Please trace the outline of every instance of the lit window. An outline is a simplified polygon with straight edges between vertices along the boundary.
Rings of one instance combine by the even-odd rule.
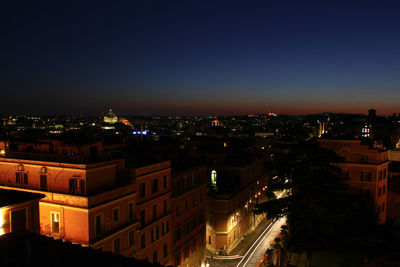
[[[217,181],[217,172],[214,170],[212,170],[211,173],[211,183],[212,185],[216,185]]]
[[[52,233],[55,234],[59,234],[60,232],[60,213],[56,212],[52,212],[51,215],[51,221]]]

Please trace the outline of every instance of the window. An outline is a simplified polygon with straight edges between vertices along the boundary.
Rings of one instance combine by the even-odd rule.
[[[361,181],[371,181],[371,172],[367,171],[362,171],[361,174]]]
[[[212,170],[211,173],[211,185],[216,186],[217,182],[217,172],[214,170]]]
[[[157,217],[157,205],[155,205],[157,204],[153,205],[153,219],[154,221]]]
[[[28,184],[28,174],[26,173],[20,172],[16,172],[16,183],[19,184]]]
[[[211,225],[212,227],[213,223],[213,217],[211,214],[209,217],[209,225]]]
[[[383,172],[381,169],[379,172],[379,180],[382,180]]]
[[[163,214],[167,214],[168,210],[168,204],[167,200],[164,200],[163,203]]]
[[[145,197],[146,195],[146,183],[141,183],[139,189],[139,193],[140,197]]]
[[[386,192],[386,185],[383,185],[382,192],[383,196]]]
[[[349,171],[347,170],[342,170],[341,173],[341,178],[344,180],[348,180],[349,178]]]
[[[84,180],[75,178],[73,178],[69,180],[69,190],[71,194],[83,194],[84,192]]]
[[[182,226],[178,225],[175,230],[174,237],[174,241],[176,242],[180,240],[181,240],[181,227]]]
[[[179,217],[180,213],[179,215],[179,203],[176,207],[176,217]]]
[[[168,247],[166,242],[163,246],[163,258],[166,258],[168,255]]]
[[[197,218],[196,217],[192,219],[192,229],[195,229],[197,226]]]
[[[188,178],[186,177],[184,177],[184,188],[185,190],[188,186]]]
[[[167,187],[167,176],[164,176],[163,179],[163,186],[165,190]]]
[[[184,259],[187,259],[189,257],[190,249],[188,242],[187,245],[186,243],[183,249]]]
[[[131,204],[130,202],[128,206],[129,220],[132,221],[135,219],[134,207],[134,203],[132,201]]]
[[[382,203],[382,212],[386,211],[385,210],[385,203]]]
[[[156,226],[155,231],[155,239],[158,240],[159,238],[159,226]]]
[[[144,226],[145,224],[145,210],[141,210],[140,215],[140,222],[141,226]]]
[[[152,193],[154,193],[158,192],[158,179],[154,179],[153,181],[152,179]]]
[[[385,167],[384,172],[383,179],[386,179],[387,173],[387,171]]]
[[[185,221],[183,229],[183,234],[184,236],[188,234],[190,231],[190,224],[188,220],[186,221]]]
[[[179,248],[175,254],[175,266],[177,266],[181,264],[181,253]]]
[[[51,212],[51,223],[52,233],[55,234],[59,234],[60,232],[60,213],[58,212]]]
[[[117,238],[115,240],[114,238],[113,246],[113,250],[114,254],[119,254],[120,252],[120,240],[121,239]]]
[[[185,203],[185,213],[188,209],[188,201],[186,198]]]
[[[154,251],[153,254],[153,263],[157,263],[157,251]]]
[[[27,217],[26,215],[27,211],[25,208],[23,209],[11,211],[11,231],[14,232],[24,232],[27,228]]]
[[[378,195],[380,198],[381,194],[381,187],[379,187],[378,191]]]
[[[211,240],[211,236],[209,236],[208,241],[209,244],[211,244],[212,238]]]
[[[195,174],[192,174],[191,179],[191,183],[193,187],[195,184]]]
[[[142,234],[141,237],[141,249],[144,249],[145,247],[145,234]]]
[[[129,247],[133,246],[134,244],[134,231],[130,231],[129,234]]]
[[[40,190],[47,191],[47,175],[45,174],[41,174],[40,177]]]
[[[119,208],[114,208],[113,211],[113,222],[116,223],[119,221]]]
[[[195,196],[193,196],[192,201],[192,207],[194,208],[196,204],[196,201]]]
[[[102,234],[103,232],[103,216],[100,214],[95,216],[95,230],[96,236],[98,236]]]
[[[154,229],[151,229],[151,242],[153,243],[155,241],[154,234]]]

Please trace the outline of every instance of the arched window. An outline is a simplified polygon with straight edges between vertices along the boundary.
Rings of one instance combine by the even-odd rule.
[[[211,185],[216,185],[217,181],[217,172],[214,170],[212,170],[211,173]]]

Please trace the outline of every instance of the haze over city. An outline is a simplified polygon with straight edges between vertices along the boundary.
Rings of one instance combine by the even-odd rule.
[[[32,2],[6,1],[2,6],[1,14],[2,28],[0,85],[4,101],[0,107],[0,113],[61,114],[99,114],[110,106],[121,114],[150,115],[231,115],[273,112],[281,114],[305,114],[326,112],[365,113],[370,108],[376,108],[381,115],[399,112],[397,101],[400,96],[400,54],[398,48],[400,44],[400,3],[396,1],[121,1],[70,2],[50,1]]]

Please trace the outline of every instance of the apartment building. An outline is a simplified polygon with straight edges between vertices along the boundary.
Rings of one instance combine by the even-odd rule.
[[[321,147],[334,151],[337,154],[344,159],[344,162],[336,164],[341,170],[341,177],[349,187],[350,191],[356,194],[363,194],[370,195],[375,204],[380,224],[386,221],[387,208],[388,176],[388,167],[390,162],[388,159],[388,152],[375,143],[365,144],[358,140],[333,140],[321,139],[317,141]]]
[[[188,167],[174,168],[171,180],[172,184],[172,196],[171,203],[173,215],[173,222],[172,227],[173,231],[172,242],[173,264],[176,266],[200,266],[205,263],[205,232],[206,228],[205,219],[205,214],[207,186],[206,170],[206,166]]]
[[[252,208],[254,204],[265,200],[265,194],[262,193],[266,188],[268,180],[264,170],[264,160],[257,158],[250,154],[241,153],[237,155],[222,154],[215,156],[210,156],[210,163],[208,167],[209,191],[207,196],[206,217],[206,243],[207,249],[213,252],[223,252],[228,253],[240,242],[242,237],[257,226],[262,219],[265,218],[265,214],[259,215],[253,215]]]

